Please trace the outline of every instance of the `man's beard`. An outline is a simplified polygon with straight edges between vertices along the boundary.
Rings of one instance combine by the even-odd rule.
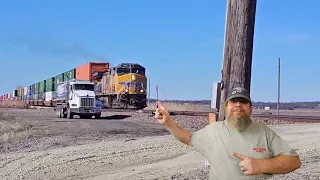
[[[231,115],[229,119],[228,117],[228,124],[240,131],[242,131],[248,128],[252,123],[252,121],[250,117],[245,115],[245,116],[238,118],[235,117]]]

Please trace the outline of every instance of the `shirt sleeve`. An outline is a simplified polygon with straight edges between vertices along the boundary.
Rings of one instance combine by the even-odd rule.
[[[266,130],[269,146],[272,153],[272,157],[275,157],[281,155],[281,154],[293,156],[298,156],[298,155],[294,149],[290,146],[288,142],[287,142],[282,138],[275,132],[269,127],[268,126],[264,126],[266,127]]]
[[[205,153],[206,139],[207,127],[205,127],[197,131],[191,132],[191,142],[192,146],[194,149],[195,150],[200,153],[203,154]]]

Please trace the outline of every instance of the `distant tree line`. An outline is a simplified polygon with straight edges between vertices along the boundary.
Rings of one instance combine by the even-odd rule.
[[[280,109],[286,110],[303,109],[320,109],[320,101],[315,101],[313,102],[280,102]],[[211,104],[211,100],[160,100],[164,102],[181,103],[198,104],[209,105]],[[253,100],[253,107],[259,109],[263,109],[266,107],[270,107],[270,109],[277,109],[277,102],[259,102],[261,101],[255,102]],[[156,102],[156,99],[150,99],[150,102]]]

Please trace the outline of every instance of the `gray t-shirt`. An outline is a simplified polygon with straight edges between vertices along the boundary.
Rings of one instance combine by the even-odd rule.
[[[244,175],[240,168],[239,164],[240,160],[231,154],[234,152],[254,158],[260,159],[265,158],[272,158],[282,154],[297,156],[299,155],[280,137],[271,129],[267,126],[265,124],[253,121],[249,128],[243,131],[238,131],[227,126],[227,120],[213,123],[195,132],[191,132],[191,143],[195,150],[203,155],[208,161],[210,165],[209,180],[228,180],[251,179],[255,179],[271,177],[273,174],[264,174],[253,176],[254,175],[248,176]]]

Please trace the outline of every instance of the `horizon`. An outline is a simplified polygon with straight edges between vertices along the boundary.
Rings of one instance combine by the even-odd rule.
[[[27,86],[39,81],[44,80],[90,61],[98,61],[109,62],[111,66],[126,62],[138,63],[145,67],[147,77],[151,79],[151,99],[156,97],[155,87],[159,84],[159,99],[194,100],[211,99],[212,84],[221,80],[225,26],[226,1],[216,2],[205,0],[200,3],[179,0],[175,1],[149,1],[145,0],[131,1],[95,1],[85,2],[67,1],[43,2],[39,0],[30,2],[20,0],[1,2],[0,11],[0,23],[7,25],[0,29],[0,60],[2,68],[0,72],[0,95],[12,92],[18,85]],[[278,58],[281,57],[281,87],[280,102],[316,102],[320,99],[320,95],[317,91],[320,87],[316,77],[313,72],[317,72],[320,63],[317,59],[316,52],[319,38],[320,18],[311,21],[311,17],[316,17],[316,5],[320,3],[314,0],[296,3],[288,3],[272,0],[257,2],[251,80],[251,93],[253,101],[270,102],[277,102],[277,86]]]
[[[186,100],[188,99],[184,100],[168,99],[158,99],[160,101],[164,101],[162,102],[169,101],[188,101],[192,102],[201,101],[211,101],[211,99],[195,100]],[[283,103],[319,103],[320,105],[320,101],[298,101],[282,102],[281,101],[279,102],[280,104]],[[256,101],[252,100],[252,103],[278,103],[277,101]],[[155,99],[151,98],[150,101],[154,101],[153,102],[157,100],[157,99]]]

